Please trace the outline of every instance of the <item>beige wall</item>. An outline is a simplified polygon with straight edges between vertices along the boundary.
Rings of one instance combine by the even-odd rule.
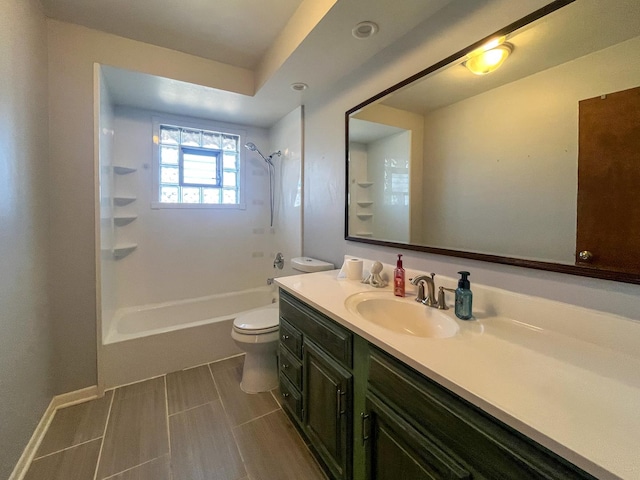
[[[0,134],[0,295],[0,479],[8,477],[52,396],[51,328],[48,315],[47,279],[47,189],[47,60],[45,19],[37,0],[0,0]]]
[[[250,71],[166,49],[53,20],[47,20],[49,56],[49,96],[51,188],[51,265],[53,274],[51,280],[51,309],[55,330],[55,360],[59,373],[55,387],[56,393],[63,393],[96,384],[96,314],[95,219],[94,111],[93,100],[94,62],[246,94],[253,94],[253,77]]]
[[[639,37],[533,75],[435,111],[425,117],[425,161],[424,184],[430,186],[425,191],[425,243],[432,246],[572,264],[575,258],[578,152],[578,101],[637,86],[640,75],[640,62],[628,62],[640,48]]]
[[[525,0],[517,2],[506,0],[492,0],[471,4],[465,0],[456,0],[396,44],[386,49],[349,76],[345,77],[328,92],[307,104],[305,122],[305,179],[304,254],[325,259],[341,265],[344,253],[394,264],[397,250],[344,241],[344,187],[345,175],[344,114],[347,110],[420,70],[441,60],[544,5],[546,0]],[[471,281],[485,284],[640,319],[640,286],[532,270],[407,251],[404,258],[405,267],[437,273],[455,278],[459,269],[472,271]]]

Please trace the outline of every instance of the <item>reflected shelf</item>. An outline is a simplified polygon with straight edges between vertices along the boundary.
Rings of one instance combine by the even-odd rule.
[[[357,201],[357,204],[362,207],[367,207],[373,205],[374,202],[372,201],[368,201],[368,200],[366,201]]]
[[[124,206],[136,201],[137,198],[135,196],[131,197],[123,196],[118,196],[114,197],[114,205],[119,206]]]
[[[134,221],[138,217],[135,215],[129,215],[125,216],[115,216],[114,219],[114,224],[117,226],[123,226],[128,224]]]
[[[132,167],[117,166],[113,166],[114,173],[120,175],[124,175],[132,173],[138,170],[137,169]]]
[[[356,183],[358,184],[357,185],[364,188],[367,188],[373,185],[374,184],[373,182],[365,181],[360,181]]]
[[[113,250],[113,256],[116,260],[124,258],[132,252],[137,248],[137,244],[123,244],[121,245],[117,245]]]
[[[373,217],[373,214],[371,213],[357,213],[357,217],[364,220],[365,219],[369,219]]]

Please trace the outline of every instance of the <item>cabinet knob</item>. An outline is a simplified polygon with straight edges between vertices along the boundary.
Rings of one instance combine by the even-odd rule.
[[[280,394],[283,396],[281,397],[286,398],[290,396],[290,394],[285,392],[284,392]]]
[[[281,338],[283,339],[281,340],[288,340],[290,338],[289,335],[283,334]]]
[[[288,369],[289,367],[289,365],[288,364],[284,364],[283,362],[282,367],[282,369]]]

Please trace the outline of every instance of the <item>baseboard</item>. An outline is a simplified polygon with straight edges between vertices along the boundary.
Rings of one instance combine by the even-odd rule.
[[[43,439],[49,427],[57,409],[81,403],[98,397],[99,391],[97,386],[93,386],[59,395],[53,397],[37,426],[8,480],[23,480],[39,446]]]

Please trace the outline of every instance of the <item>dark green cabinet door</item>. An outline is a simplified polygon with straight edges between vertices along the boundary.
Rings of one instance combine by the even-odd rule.
[[[367,413],[363,427],[366,438],[366,480],[397,480],[401,479],[422,480],[455,479],[470,479],[470,474],[456,460],[452,458],[431,440],[422,435],[418,432],[374,395],[366,394]]]
[[[305,338],[303,351],[304,419],[304,429],[318,453],[322,458],[335,478],[345,480],[351,479],[352,409],[352,374],[342,367],[312,342]]]

